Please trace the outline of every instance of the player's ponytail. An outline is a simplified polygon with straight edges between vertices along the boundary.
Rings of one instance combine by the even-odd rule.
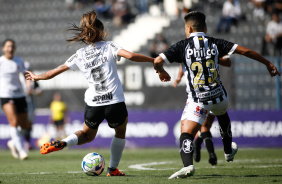
[[[109,34],[104,32],[104,26],[102,22],[97,18],[95,10],[93,10],[83,15],[80,22],[80,27],[78,27],[78,26],[74,24],[73,23],[71,28],[67,29],[67,31],[74,31],[76,32],[74,36],[69,39],[65,40],[68,42],[72,42],[68,45],[70,45],[75,42],[82,42],[86,44],[93,44],[96,42],[105,40],[106,38]]]

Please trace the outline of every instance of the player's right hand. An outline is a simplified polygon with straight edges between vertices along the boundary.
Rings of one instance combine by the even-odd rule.
[[[158,72],[160,80],[163,82],[166,82],[170,81],[171,78],[169,74],[164,70],[165,71],[159,72]]]
[[[39,81],[35,79],[35,76],[37,76],[30,71],[26,71],[25,74],[25,75],[26,80]]]

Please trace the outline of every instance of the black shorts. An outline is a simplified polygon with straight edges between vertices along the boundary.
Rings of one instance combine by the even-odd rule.
[[[120,102],[120,103],[102,106],[90,106],[86,105],[84,116],[84,121],[86,125],[90,128],[95,129],[97,129],[101,122],[105,119],[107,120],[109,127],[114,128],[123,124],[128,116],[128,114],[126,106],[124,102]]]
[[[55,126],[57,127],[63,125],[64,125],[64,119],[61,120],[55,121],[54,122]]]
[[[18,113],[27,113],[27,103],[25,97],[20,97],[22,98],[1,98],[1,104],[2,108],[4,104],[5,105],[7,103],[13,103],[15,106],[17,114]]]

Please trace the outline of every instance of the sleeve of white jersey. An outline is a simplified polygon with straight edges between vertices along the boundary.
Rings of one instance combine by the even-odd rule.
[[[76,66],[76,62],[78,59],[78,53],[76,53],[72,55],[65,63],[69,68],[73,70],[77,70],[78,68],[77,64]]]
[[[116,61],[119,61],[121,57],[117,55],[119,50],[122,49],[123,49],[120,45],[114,42],[110,42],[110,48],[114,58]]]

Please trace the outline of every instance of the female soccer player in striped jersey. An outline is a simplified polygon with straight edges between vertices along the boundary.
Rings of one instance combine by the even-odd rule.
[[[112,140],[111,145],[111,155],[110,164],[107,171],[107,176],[124,176],[125,174],[119,171],[117,167],[120,161],[125,144],[125,137],[128,114],[125,102],[122,86],[117,73],[117,67],[116,63],[121,57],[138,62],[149,62],[153,63],[154,59],[140,54],[130,52],[124,49],[116,43],[109,41],[104,41],[107,35],[104,31],[103,23],[97,18],[94,10],[83,15],[80,22],[80,28],[75,25],[70,30],[78,32],[75,36],[67,40],[72,43],[75,42],[84,42],[87,46],[80,49],[63,64],[56,68],[40,75],[36,75],[29,71],[27,71],[26,78],[34,81],[51,79],[57,75],[70,69],[76,69],[82,72],[88,82],[89,88],[86,90],[85,95],[86,108],[85,108],[83,129],[72,134],[63,140],[59,140],[44,144],[41,148],[41,153],[46,154],[51,152],[60,150],[66,146],[81,145],[93,141],[95,137],[101,122],[105,119],[108,121],[109,126],[115,130],[115,135]]]
[[[225,159],[227,162],[232,161],[238,149],[236,143],[232,142],[232,135],[230,121],[229,117],[227,113],[228,101],[227,93],[221,82],[218,70],[218,58],[235,53],[251,58],[265,64],[268,71],[272,77],[280,74],[272,63],[254,51],[222,39],[213,38],[208,36],[204,33],[206,28],[205,16],[202,12],[194,11],[189,13],[184,17],[185,21],[185,31],[187,38],[178,42],[159,55],[154,61],[154,66],[158,73],[161,81],[165,82],[170,80],[169,74],[164,70],[163,65],[164,62],[168,63],[177,62],[181,63],[184,74],[187,80],[186,84],[187,84],[186,90],[188,97],[185,108],[182,115],[181,120],[180,153],[184,166],[184,167],[169,177],[169,179],[176,178],[183,178],[194,175],[195,170],[193,164],[193,140],[196,134],[200,129],[206,118],[209,111],[213,112],[217,117],[219,123],[221,135],[224,147]]]
[[[214,150],[214,147],[212,139],[212,135],[210,131],[210,129],[214,121],[215,117],[215,115],[211,113],[207,115],[207,117],[200,130],[193,141],[194,151],[193,156],[194,154],[194,160],[197,162],[199,162],[201,158],[201,145],[204,141],[207,150],[209,154],[209,163],[214,166],[215,165],[217,165],[217,157]],[[179,83],[180,83],[182,78],[184,75],[181,64],[179,68],[179,72],[176,80],[174,81],[173,86],[176,88]],[[223,66],[230,67],[231,67],[231,60],[228,58],[219,58],[218,63]]]

